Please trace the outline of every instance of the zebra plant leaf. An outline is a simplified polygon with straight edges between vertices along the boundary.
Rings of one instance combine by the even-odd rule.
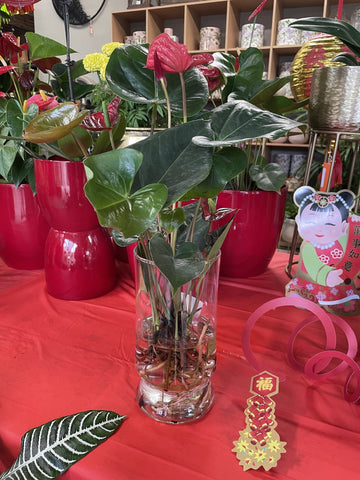
[[[111,411],[91,410],[56,419],[38,427],[31,429],[22,436],[20,453],[11,468],[0,475],[0,480],[13,480],[26,479],[47,480],[57,478],[79,460],[84,457],[115,432],[125,417]]]

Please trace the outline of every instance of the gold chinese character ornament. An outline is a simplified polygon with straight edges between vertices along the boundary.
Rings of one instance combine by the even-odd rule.
[[[275,403],[270,397],[278,393],[279,383],[278,377],[265,371],[252,377],[250,390],[254,395],[247,400],[247,407],[245,410],[246,428],[239,432],[240,436],[238,440],[233,442],[235,446],[232,451],[236,453],[236,456],[244,470],[263,468],[268,470],[276,466],[281,454],[286,453],[285,447],[286,443],[281,441],[279,435],[276,431],[277,423],[275,417]]]

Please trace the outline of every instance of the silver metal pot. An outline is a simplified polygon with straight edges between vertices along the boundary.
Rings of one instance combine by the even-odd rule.
[[[351,132],[360,132],[360,67],[356,66],[334,66],[315,69],[313,73],[309,106],[309,121],[310,127],[316,130],[325,130]]]

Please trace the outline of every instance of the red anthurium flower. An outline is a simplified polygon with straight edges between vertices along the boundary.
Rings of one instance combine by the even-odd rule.
[[[5,93],[1,91],[0,92],[0,98],[5,97],[6,97],[6,93]]]
[[[154,68],[156,80],[160,82],[161,81],[163,80],[165,83],[166,86],[167,84],[167,82],[165,77],[164,72],[162,68],[161,63],[158,56],[156,49],[154,52]]]
[[[0,39],[0,55],[11,62],[11,63],[16,64],[18,59],[18,54],[21,54],[23,50],[28,50],[28,45],[26,44],[18,45],[17,37],[13,33],[7,32],[2,32]]]
[[[209,67],[211,68],[201,65],[197,66],[197,68],[202,72],[206,79],[208,83],[209,93],[213,92],[215,90],[221,85],[222,77],[220,70],[216,67]]]
[[[7,65],[5,66],[0,66],[0,75],[8,72],[14,69],[15,67],[12,65]]]
[[[267,0],[263,0],[263,2],[259,5],[258,6],[251,14],[248,18],[249,21],[256,16],[262,11],[264,7],[267,2]]]
[[[61,63],[61,60],[57,57],[47,57],[49,58],[41,59],[33,59],[31,63],[41,70],[44,73],[48,73],[46,72],[51,71],[53,66],[58,63]]]
[[[177,42],[173,41],[167,33],[163,33],[158,36],[155,39],[151,44],[149,50],[147,60],[145,67],[150,69],[155,70],[154,55],[156,51],[159,62],[164,73],[182,73],[199,64],[209,63],[209,57],[212,55],[206,54],[198,56],[192,56],[190,55],[186,46]],[[196,57],[202,57],[201,59]]]
[[[115,126],[117,122],[119,117],[118,108],[121,101],[121,97],[115,97],[110,103],[107,108],[108,113],[110,122],[110,126],[106,125],[104,113],[100,112],[90,114],[84,119],[80,125],[81,126],[86,129],[92,131],[111,130]]]
[[[26,108],[31,104],[36,103],[38,106],[40,111],[50,110],[58,105],[58,103],[55,97],[53,96],[46,96],[42,91],[40,94],[36,94],[30,97],[26,100]]]

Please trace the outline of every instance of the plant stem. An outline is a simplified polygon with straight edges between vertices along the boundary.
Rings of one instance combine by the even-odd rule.
[[[187,123],[187,113],[186,94],[185,84],[184,80],[183,73],[180,72],[179,74],[180,78],[182,93],[183,112],[183,122],[186,123]]]
[[[84,158],[85,159],[89,157],[89,155],[87,151],[77,135],[75,135],[72,131],[71,134],[82,153]]]
[[[150,132],[151,136],[154,132],[155,127],[156,123],[157,111],[157,105],[155,104],[154,103],[152,107],[151,124],[151,134]]]
[[[171,128],[171,115],[170,102],[166,86],[164,79],[162,79],[160,80],[162,87],[166,100],[168,116],[168,128]]]
[[[112,150],[116,150],[114,140],[112,129],[110,130],[108,130],[110,142],[111,144]]]

